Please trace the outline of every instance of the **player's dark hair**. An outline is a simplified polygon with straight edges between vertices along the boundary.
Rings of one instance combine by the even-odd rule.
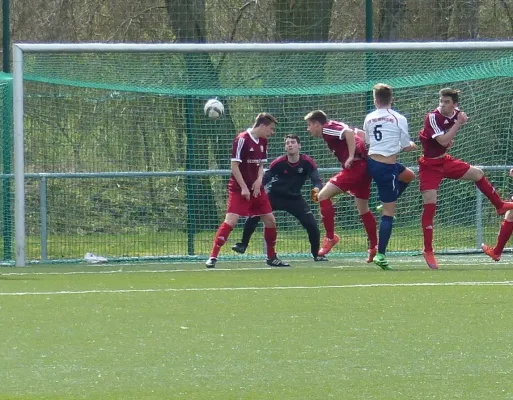
[[[270,114],[265,112],[261,113],[259,113],[256,118],[254,123],[253,128],[255,128],[261,125],[265,125],[267,126],[273,124],[271,123],[277,124],[278,122],[276,118]]]
[[[374,95],[376,99],[379,104],[384,106],[392,103],[393,95],[393,91],[391,86],[387,84],[381,83],[377,83],[373,88]]]
[[[459,103],[459,96],[460,90],[456,89],[448,88],[444,88],[439,91],[439,95],[442,97],[451,97],[453,103]]]
[[[288,134],[287,136],[286,134],[284,141],[288,140],[286,139],[291,139],[295,140],[298,144],[300,144],[300,140],[299,136],[298,136],[294,134]]]
[[[304,118],[304,120],[308,122],[309,121],[318,122],[322,125],[326,124],[327,120],[327,117],[325,113],[321,110],[316,110],[307,114]]]

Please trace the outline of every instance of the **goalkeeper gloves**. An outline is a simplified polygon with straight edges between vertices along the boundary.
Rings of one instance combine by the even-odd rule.
[[[316,187],[312,189],[311,194],[312,201],[316,203],[319,201],[318,196],[319,192],[319,188]]]

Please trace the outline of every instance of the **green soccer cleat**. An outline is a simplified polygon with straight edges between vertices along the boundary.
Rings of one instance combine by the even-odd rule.
[[[374,263],[384,270],[392,270],[392,269],[389,265],[384,254],[378,253],[377,253],[373,260]]]

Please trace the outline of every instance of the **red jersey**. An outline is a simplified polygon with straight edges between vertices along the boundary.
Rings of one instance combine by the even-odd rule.
[[[329,148],[344,167],[345,162],[349,156],[349,153],[346,141],[344,135],[344,131],[349,128],[349,126],[341,122],[330,120],[323,125],[322,138],[327,144]],[[359,136],[355,135],[355,159],[359,158],[365,160],[367,159],[367,151],[365,143]]]
[[[454,113],[451,117],[447,117],[440,113],[440,109],[438,108],[426,115],[423,128],[419,133],[419,137],[423,147],[423,156],[430,158],[435,158],[445,154],[449,145],[444,146],[437,141],[435,137],[445,134],[454,124],[460,111],[459,109],[455,109]]]
[[[250,191],[253,184],[257,179],[260,166],[267,161],[267,139],[261,138],[256,138],[251,135],[251,129],[248,130],[239,134],[235,139],[232,146],[231,161],[235,161],[239,162],[239,168],[245,183]],[[237,182],[232,173],[228,186],[230,191],[241,191],[241,187]]]

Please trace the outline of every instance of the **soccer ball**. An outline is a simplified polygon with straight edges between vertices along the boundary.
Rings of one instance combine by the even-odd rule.
[[[206,102],[206,103],[204,107],[204,111],[206,116],[213,120],[215,120],[224,114],[224,107],[222,103],[218,100],[216,99],[211,99]]]

